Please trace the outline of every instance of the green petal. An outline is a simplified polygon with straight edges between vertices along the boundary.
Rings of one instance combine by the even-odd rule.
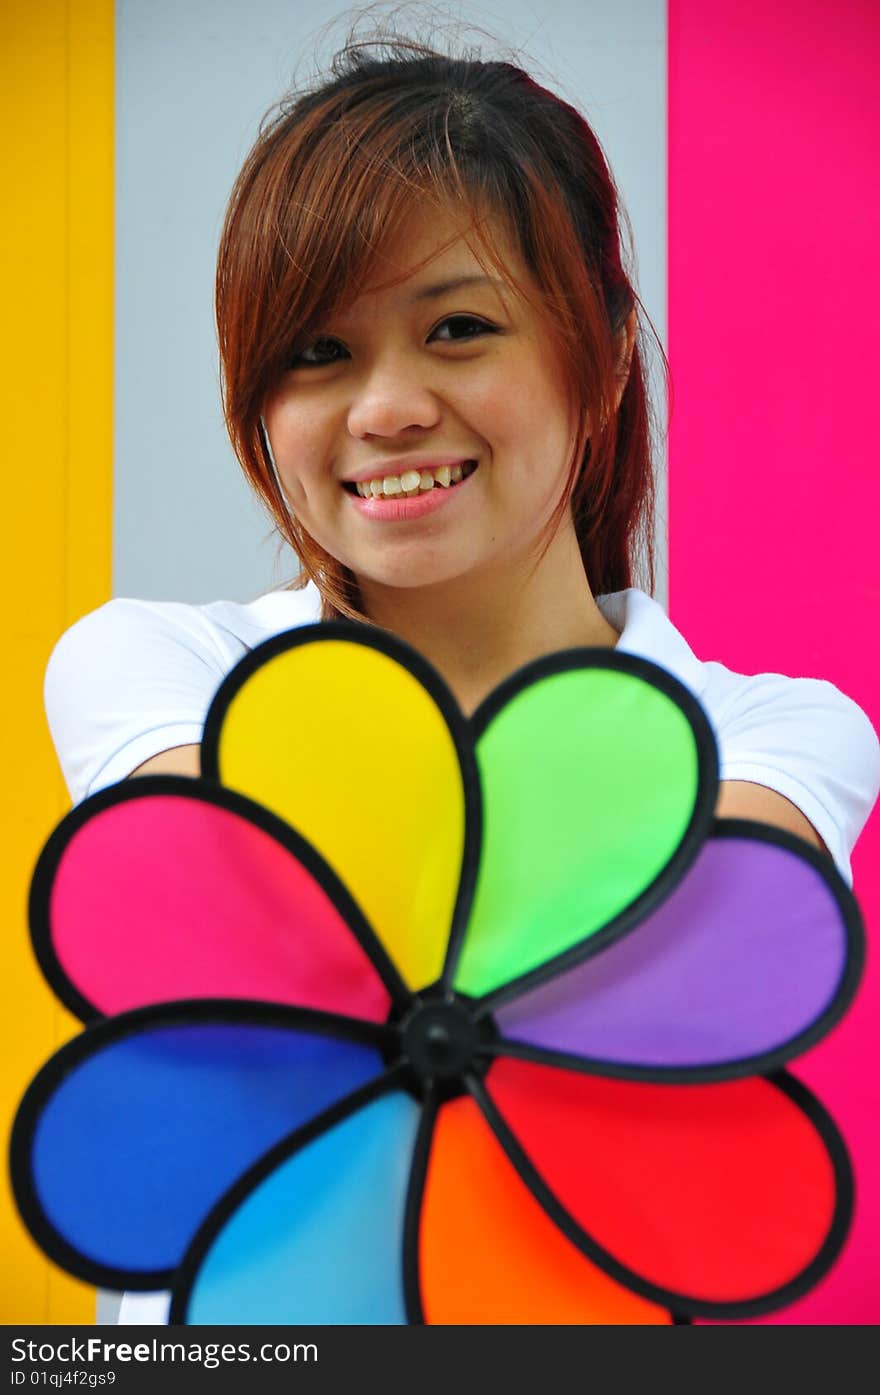
[[[474,717],[484,804],[483,848],[472,909],[453,980],[456,990],[475,996],[485,995],[534,970],[594,935],[640,897],[664,872],[691,826],[711,822],[717,791],[717,749],[707,717],[688,690],[662,668],[637,657],[611,651],[578,651],[555,655],[526,667],[493,694]]]

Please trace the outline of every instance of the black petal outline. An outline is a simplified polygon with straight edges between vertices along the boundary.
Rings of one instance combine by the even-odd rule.
[[[264,832],[302,863],[330,900],[381,979],[393,1002],[403,1007],[412,997],[378,937],[345,885],[316,849],[285,821],[252,799],[212,781],[184,776],[163,774],[144,776],[115,784],[87,798],[74,808],[58,823],[39,855],[31,883],[29,899],[29,918],[34,952],[43,973],[59,1000],[86,1024],[104,1016],[68,977],[54,949],[50,910],[53,881],[68,845],[86,823],[116,805],[170,795],[217,807],[233,813]]]
[[[429,1091],[422,1105],[422,1113],[414,1149],[407,1194],[403,1241],[402,1270],[405,1305],[408,1323],[412,1325],[427,1325],[421,1291],[420,1254],[421,1218],[425,1185],[435,1126],[441,1103],[433,1093]]]
[[[520,1176],[551,1219],[576,1246],[611,1277],[634,1292],[670,1310],[678,1318],[706,1317],[732,1320],[760,1316],[791,1304],[815,1286],[835,1262],[847,1237],[854,1209],[854,1182],[852,1168],[845,1143],[834,1122],[819,1100],[798,1078],[783,1070],[759,1077],[785,1094],[805,1115],[825,1145],[835,1178],[835,1203],[831,1223],[825,1239],[811,1261],[794,1279],[774,1290],[751,1299],[732,1302],[712,1301],[675,1293],[647,1281],[612,1256],[581,1227],[552,1192],[479,1079],[468,1076],[467,1086],[483,1113],[487,1123]]]
[[[395,661],[420,683],[437,706],[453,741],[462,782],[464,806],[462,859],[447,944],[460,937],[470,915],[482,842],[482,792],[469,723],[443,677],[416,649],[392,634],[371,625],[344,620],[324,621],[283,632],[258,645],[227,674],[214,696],[205,720],[201,759],[203,772],[209,779],[222,780],[219,759],[219,747],[222,725],[232,700],[257,669],[279,655],[302,645],[343,640],[376,650]]]
[[[219,1233],[242,1203],[267,1177],[294,1154],[374,1100],[402,1089],[401,1083],[404,1072],[393,1067],[328,1108],[300,1127],[275,1146],[238,1178],[216,1203],[195,1233],[174,1275],[168,1325],[188,1325],[187,1309],[202,1261]]]
[[[187,999],[143,1007],[97,1021],[66,1043],[45,1063],[28,1087],[18,1107],[10,1135],[9,1162],[13,1194],[22,1220],[38,1245],[55,1262],[75,1276],[97,1286],[111,1289],[152,1290],[168,1287],[175,1269],[133,1271],[103,1264],[81,1253],[57,1231],[42,1207],[32,1176],[32,1143],[45,1106],[67,1074],[116,1041],[138,1036],[144,1028],[158,1027],[244,1024],[259,1027],[284,1027],[352,1041],[377,1050],[377,1076],[382,1072],[381,1050],[392,1034],[384,1026],[313,1010],[237,999]]]
[[[793,833],[751,819],[716,819],[710,838],[739,838],[776,845],[808,862],[821,875],[839,909],[845,938],[841,977],[821,1014],[793,1037],[762,1053],[713,1065],[685,1067],[642,1066],[558,1051],[500,1036],[480,1049],[482,1054],[511,1057],[586,1074],[637,1081],[664,1083],[705,1083],[773,1073],[796,1056],[801,1055],[825,1037],[841,1019],[855,997],[864,971],[866,938],[863,918],[857,900],[829,857]],[[585,962],[621,937],[604,938],[580,962]],[[584,1012],[589,1010],[588,994],[583,1001]],[[484,1014],[482,1000],[476,1015]],[[491,995],[490,1008],[498,999]],[[542,982],[556,976],[550,973]]]
[[[693,732],[697,761],[696,795],[691,817],[680,843],[652,883],[604,927],[527,972],[507,981],[481,998],[484,1012],[575,966],[603,946],[632,929],[666,899],[696,859],[713,822],[719,783],[718,749],[709,719],[696,698],[685,685],[658,664],[629,653],[599,648],[574,648],[549,654],[520,668],[487,697],[470,719],[474,745],[506,705],[522,691],[545,678],[565,671],[586,669],[615,671],[638,678],[660,691],[678,707]],[[464,931],[450,941],[443,981],[451,985],[463,945]]]

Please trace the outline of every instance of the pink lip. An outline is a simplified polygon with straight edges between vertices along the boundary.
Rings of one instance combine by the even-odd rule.
[[[367,517],[383,521],[402,521],[418,519],[442,507],[466,488],[479,471],[479,467],[467,477],[454,486],[444,487],[435,483],[432,489],[411,497],[395,496],[365,498],[355,493],[346,492],[347,497],[354,506]]]

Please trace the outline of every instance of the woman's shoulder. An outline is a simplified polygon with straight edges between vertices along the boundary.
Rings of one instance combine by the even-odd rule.
[[[876,733],[862,708],[830,680],[820,677],[769,672],[739,673],[716,658],[701,660],[659,602],[641,590],[634,588],[596,598],[605,617],[622,633],[617,648],[648,659],[667,669],[697,696],[718,728],[729,735],[734,728],[741,730],[771,721],[786,721],[796,712],[807,722],[829,714],[849,718],[867,734],[870,744],[877,745]]]
[[[200,741],[207,710],[223,678],[247,652],[275,634],[319,619],[320,603],[313,587],[300,590],[268,593],[246,604],[223,600],[202,604],[118,597],[82,616],[60,636],[49,657],[44,680],[44,704],[49,727],[68,787],[75,801],[126,774],[159,751]]]
[[[301,590],[270,591],[245,604],[225,599],[202,604],[124,597],[113,598],[80,618],[61,635],[50,657],[50,666],[61,657],[80,656],[91,661],[114,661],[119,652],[134,649],[138,654],[154,648],[161,654],[185,649],[208,664],[227,662],[231,651],[239,653],[286,629],[313,622],[320,618],[320,597],[311,582]]]
[[[826,678],[770,672],[739,673],[717,659],[700,660],[660,604],[645,593],[632,589],[596,599],[606,617],[622,632],[618,647],[659,664],[682,682],[697,697],[710,722],[718,747],[720,781],[748,781],[774,790],[796,805],[819,833],[849,884],[853,881],[848,858],[880,794],[880,739],[869,716],[855,699]]]

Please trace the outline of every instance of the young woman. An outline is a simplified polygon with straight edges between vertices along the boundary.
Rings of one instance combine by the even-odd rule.
[[[832,684],[815,679],[733,674],[719,662],[700,662],[652,597],[653,473],[638,298],[622,263],[617,193],[599,144],[581,115],[512,64],[451,58],[413,44],[347,46],[324,84],[284,105],[264,127],[234,186],[220,242],[216,297],[227,425],[238,460],[303,567],[295,584],[245,605],[222,601],[200,606],[115,599],[64,634],[50,661],[45,694],[53,737],[74,801],[125,776],[147,772],[199,773],[199,743],[205,712],[225,673],[255,644],[295,625],[342,616],[381,626],[411,643],[439,670],[467,713],[513,670],[545,653],[574,646],[618,647],[666,666],[697,695],[713,722],[721,759],[719,815],[755,818],[787,829],[828,853],[850,883],[849,856],[880,790],[880,743],[864,712]],[[165,1321],[164,1298],[132,1294],[123,1306],[122,1321]],[[646,550],[648,591],[633,584],[639,546]]]

